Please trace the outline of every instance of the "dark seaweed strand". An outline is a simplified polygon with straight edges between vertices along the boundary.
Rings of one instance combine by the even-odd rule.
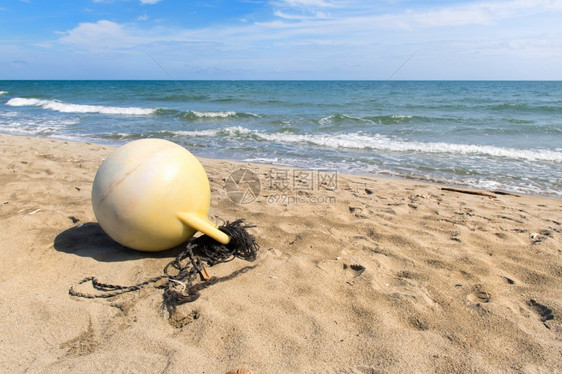
[[[79,282],[78,285],[90,282],[95,290],[100,291],[99,293],[87,293],[76,291],[74,286],[69,289],[69,295],[85,298],[108,298],[130,292],[134,292],[163,279],[167,279],[166,283],[156,287],[164,289],[163,296],[163,303],[170,311],[174,311],[177,306],[187,302],[195,301],[200,295],[200,291],[214,284],[228,280],[253,268],[247,267],[233,273],[229,276],[220,278],[213,277],[200,283],[194,283],[198,275],[204,271],[203,267],[205,263],[209,266],[230,261],[237,257],[249,261],[255,261],[259,246],[254,237],[246,230],[257,226],[246,225],[242,218],[233,222],[227,222],[218,228],[232,238],[226,246],[205,235],[190,240],[187,244],[186,249],[182,252],[172,261],[165,266],[163,270],[164,275],[158,276],[132,286],[125,286],[102,283],[94,277],[88,277]]]

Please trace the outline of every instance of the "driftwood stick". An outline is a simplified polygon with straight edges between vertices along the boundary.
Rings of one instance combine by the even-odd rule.
[[[488,192],[482,191],[469,190],[461,189],[450,187],[441,187],[441,190],[455,192],[473,195],[476,195],[490,197],[495,198],[497,197],[493,194]]]

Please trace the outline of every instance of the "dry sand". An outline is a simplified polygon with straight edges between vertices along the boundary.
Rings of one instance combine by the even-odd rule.
[[[243,218],[259,227],[251,230],[262,246],[257,260],[251,264],[239,259],[210,268],[214,276],[225,276],[246,266],[255,266],[231,280],[206,288],[198,300],[180,306],[172,319],[162,307],[162,291],[153,287],[108,299],[82,299],[68,295],[68,289],[85,277],[93,275],[108,283],[133,284],[158,275],[179,250],[148,254],[125,249],[106,236],[96,222],[90,203],[91,185],[97,168],[113,148],[100,145],[0,135],[0,372],[23,372],[224,373],[235,368],[247,368],[256,373],[489,372],[549,373],[562,371],[562,199],[484,193],[480,196],[445,190],[441,186],[407,181],[336,175],[337,183],[306,191],[306,170],[301,185],[294,184],[293,169],[202,159],[213,189],[210,217],[214,222]],[[263,186],[258,200],[243,205],[232,202],[223,188],[225,177],[242,166],[258,173]],[[281,189],[284,176],[288,186]]]

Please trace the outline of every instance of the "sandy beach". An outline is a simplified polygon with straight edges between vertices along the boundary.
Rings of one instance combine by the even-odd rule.
[[[0,314],[0,372],[71,373],[223,373],[244,367],[256,373],[407,373],[411,372],[546,373],[562,372],[562,200],[489,191],[469,191],[413,181],[374,178],[207,159],[201,159],[210,180],[212,197],[210,219],[217,224],[241,218],[258,227],[251,229],[261,247],[256,262],[236,260],[209,268],[213,276],[224,277],[248,266],[240,275],[202,290],[199,300],[179,306],[173,316],[162,305],[162,290],[152,287],[106,299],[85,299],[69,295],[68,290],[89,275],[109,283],[131,285],[162,274],[163,267],[175,257],[180,249],[147,254],[125,248],[111,240],[96,222],[90,203],[91,184],[100,163],[115,148],[96,144],[0,135]],[[257,174],[261,189],[256,200],[240,204],[233,201],[223,186],[229,175],[242,167]]]

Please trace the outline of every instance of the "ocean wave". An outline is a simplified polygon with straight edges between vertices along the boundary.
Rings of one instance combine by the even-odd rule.
[[[536,112],[540,113],[549,112],[562,112],[562,106],[558,103],[552,103],[553,105],[544,104],[540,105],[535,105],[528,103],[502,103],[500,104],[494,104],[487,106],[490,109],[496,111],[524,112],[529,112],[533,113]]]
[[[522,159],[532,161],[543,161],[562,162],[562,153],[549,150],[531,150],[507,148],[483,145],[460,144],[437,142],[413,142],[393,139],[380,135],[367,135],[355,133],[347,134],[324,135],[300,134],[278,134],[258,133],[257,135],[265,140],[280,142],[305,143],[314,144],[332,148],[367,149],[395,152],[413,152],[439,154],[453,154],[500,157],[515,159]]]
[[[176,116],[183,112],[174,109],[162,108],[157,108],[153,113],[154,115],[161,116]]]
[[[197,111],[192,110],[183,112],[178,115],[181,118],[185,120],[192,121],[203,119],[217,119],[238,118],[242,118],[259,117],[259,115],[251,113],[247,113],[231,111]]]
[[[17,112],[2,112],[1,114],[0,112],[0,117],[7,118],[12,118],[18,116],[19,113]]]
[[[16,135],[33,136],[50,136],[58,133],[61,128],[53,127],[43,127],[29,128],[14,126],[0,126],[0,131],[3,132]]]
[[[0,120],[0,131],[15,134],[41,136],[48,136],[58,134],[69,126],[75,125],[79,123],[79,119],[56,120],[42,119],[32,120],[26,119],[15,121],[11,121],[4,123]]]
[[[3,95],[9,93],[6,91],[0,91],[0,95]]]
[[[335,113],[328,116],[324,117],[317,121],[319,125],[323,126],[338,125],[342,123],[357,122],[366,122],[373,123],[370,120],[343,114],[339,113]]]
[[[428,122],[432,120],[432,119],[422,116],[411,115],[397,114],[389,115],[371,116],[365,117],[365,120],[368,120],[374,123],[385,125],[402,124],[407,124],[415,122]]]
[[[32,98],[12,98],[6,102],[6,105],[18,107],[21,106],[37,106],[45,109],[57,111],[63,113],[90,113],[111,114],[134,115],[151,115],[157,110],[152,108],[128,107],[113,107],[97,105],[89,105],[66,103],[55,100],[47,100]]]
[[[232,127],[221,129],[193,130],[161,130],[138,132],[115,132],[106,134],[96,135],[97,136],[106,139],[113,139],[117,140],[128,139],[155,138],[178,138],[215,137],[223,136],[227,137],[236,138],[242,137],[252,133],[252,131],[239,126]]]
[[[8,121],[0,121],[0,126],[13,126],[23,128],[33,128],[48,127],[65,128],[80,123],[80,119],[78,118],[55,119],[37,118],[32,118],[12,119],[16,117],[12,114],[15,113],[17,116],[17,112],[7,112],[8,113],[3,113],[0,117],[8,118]]]
[[[247,136],[255,133],[256,131],[245,128],[241,126],[234,126],[221,129],[194,130],[183,130],[173,131],[174,136],[202,137],[225,136],[236,137]]]
[[[174,109],[158,108],[124,107],[116,107],[97,105],[90,105],[67,103],[56,100],[48,100],[33,98],[12,98],[6,102],[6,105],[15,107],[28,106],[35,106],[64,113],[98,113],[103,114],[142,115],[176,116],[184,120],[193,121],[205,119],[251,118],[260,118],[259,114],[230,111],[200,111],[190,110],[182,112]]]
[[[359,117],[338,113],[336,113],[322,118],[317,122],[321,125],[329,125],[353,122],[362,122],[385,125],[402,124],[407,124],[415,122],[422,122],[439,121],[444,119],[438,118],[429,118],[422,116],[403,114],[382,115],[374,116]]]
[[[190,111],[186,113],[188,113],[196,117],[201,118],[222,118],[233,117],[237,115],[237,113],[233,111],[228,111],[210,112]]]
[[[191,130],[185,131],[181,130],[177,131],[173,131],[174,136],[198,137],[210,137],[217,136],[219,132],[219,130],[215,130],[211,129],[212,130]]]
[[[279,143],[303,143],[338,149],[361,149],[402,153],[409,152],[432,154],[445,154],[496,157],[534,161],[544,161],[562,163],[562,152],[550,150],[536,150],[507,148],[484,145],[461,144],[438,142],[416,142],[394,139],[378,134],[371,135],[362,133],[336,134],[317,134],[271,133],[260,130],[253,130],[238,126],[221,129],[216,129],[185,131],[175,131],[176,136],[194,136],[209,137],[218,136],[241,137],[251,137],[257,140],[268,141]]]

